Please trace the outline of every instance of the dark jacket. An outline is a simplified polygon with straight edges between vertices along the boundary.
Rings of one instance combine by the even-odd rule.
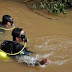
[[[2,23],[1,21],[0,24],[0,32],[6,32],[4,31],[6,30],[2,29],[1,28],[6,28]]]
[[[2,48],[0,49],[2,50],[7,53],[8,53],[12,54],[17,53],[22,50],[22,48],[25,46],[15,41],[11,41],[5,40],[1,45]]]

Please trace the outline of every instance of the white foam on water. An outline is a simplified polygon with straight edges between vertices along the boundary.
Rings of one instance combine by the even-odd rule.
[[[40,67],[45,68],[47,66],[45,65],[40,65]]]
[[[40,52],[40,55],[37,55],[37,58],[47,58],[47,57],[52,60],[52,62],[55,61],[54,64],[61,65],[69,61],[72,58],[72,38],[69,38],[69,37],[61,37],[61,36],[45,36],[45,37],[43,36],[43,37],[39,37],[38,39],[35,40],[39,40],[37,42],[39,42],[39,43],[35,43],[36,45],[33,46],[37,49],[39,49]],[[41,55],[41,51],[43,52]],[[40,51],[40,50],[42,50]],[[48,53],[47,53],[48,52]],[[45,54],[46,53],[46,54]]]
[[[64,60],[52,61],[51,63],[53,64],[62,65],[71,60],[72,58]]]
[[[49,52],[51,53],[40,55],[42,54],[36,54],[35,58],[37,59],[44,58],[48,58],[50,56],[54,55],[54,52]]]
[[[16,61],[17,59],[18,63],[23,63],[34,66],[34,64],[35,64],[37,59],[35,57],[23,55],[21,56],[16,56]]]
[[[35,57],[23,55],[21,56],[16,56],[16,61],[17,59],[18,63],[24,63],[28,65],[29,67],[29,65],[34,66],[35,66],[36,61],[39,61],[42,57],[42,59],[48,57],[54,53],[52,52],[53,53],[46,54],[42,56],[43,55],[38,54],[37,53]],[[39,66],[45,68],[47,66],[45,65],[41,65]]]

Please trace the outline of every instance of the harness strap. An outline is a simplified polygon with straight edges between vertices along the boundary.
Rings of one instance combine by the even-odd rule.
[[[15,26],[11,27],[13,28],[8,29],[0,27],[0,29],[7,30],[11,30],[15,28]]]

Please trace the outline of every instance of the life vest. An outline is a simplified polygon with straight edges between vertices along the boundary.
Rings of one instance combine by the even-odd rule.
[[[1,45],[1,50],[5,52],[6,52],[7,55],[18,55],[19,54],[24,50],[25,46],[15,41],[11,41],[5,40]]]

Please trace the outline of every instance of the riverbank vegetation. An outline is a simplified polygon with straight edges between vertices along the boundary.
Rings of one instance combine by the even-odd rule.
[[[41,10],[45,9],[50,13],[58,15],[59,13],[63,13],[65,15],[66,14],[66,10],[64,9],[69,8],[71,8],[72,6],[72,0],[33,0],[33,6],[32,4],[32,6],[34,10]],[[30,1],[31,3],[32,1],[32,0]]]

